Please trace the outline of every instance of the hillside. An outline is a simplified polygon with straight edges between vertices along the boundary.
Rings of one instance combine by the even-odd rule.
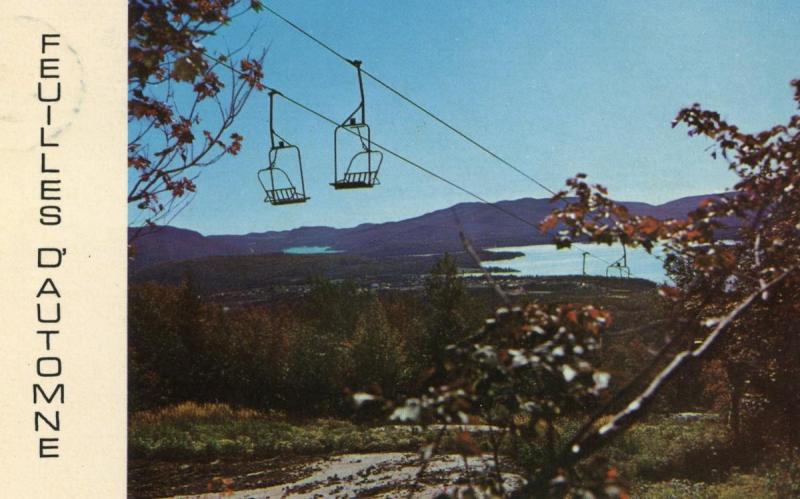
[[[194,231],[167,226],[141,229],[131,228],[129,234],[139,231],[134,243],[135,253],[131,260],[131,270],[135,271],[160,263],[217,256],[252,255],[279,253],[288,248],[307,246],[324,246],[353,255],[372,257],[436,254],[462,251],[462,246],[458,234],[460,221],[466,234],[478,248],[548,244],[553,236],[542,234],[528,225],[482,203],[471,202],[457,204],[450,208],[434,211],[414,218],[377,224],[363,224],[350,228],[336,228],[320,226],[238,235],[218,235],[206,236]],[[683,198],[659,205],[637,202],[624,202],[632,212],[662,219],[681,217],[710,195]],[[525,198],[497,203],[502,208],[537,225],[554,207],[547,199]]]

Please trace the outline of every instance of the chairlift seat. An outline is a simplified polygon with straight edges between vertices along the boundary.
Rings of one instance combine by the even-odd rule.
[[[278,146],[271,148],[269,154],[270,164],[268,167],[258,171],[258,179],[266,195],[263,202],[267,202],[274,206],[302,203],[310,199],[305,193],[303,177],[302,176],[302,162],[300,156],[299,148],[282,143]],[[296,187],[288,173],[282,169],[277,167],[278,157],[277,153],[282,150],[292,150],[295,152],[293,164],[289,166],[298,170],[301,189]],[[265,180],[262,175],[267,177]]]
[[[310,198],[297,191],[295,187],[290,187],[286,188],[283,188],[267,190],[266,193],[265,202],[268,202],[273,205],[284,205],[288,204],[301,203],[306,201]]]
[[[272,205],[284,205],[302,203],[310,199],[305,193],[302,161],[299,147],[293,145],[276,133],[273,125],[274,103],[274,97],[280,93],[272,89],[269,94],[269,108],[270,148],[268,152],[269,166],[258,171],[256,176],[266,196],[263,201]],[[299,190],[295,185],[293,178],[299,181]]]
[[[365,100],[361,66],[361,61],[354,60],[350,61],[356,69],[358,79],[360,102],[356,108],[334,131],[334,178],[331,184],[336,190],[345,189],[371,188],[379,184],[378,175],[383,159],[383,152],[373,149],[370,127],[366,124]],[[357,139],[358,153],[346,152],[351,146],[342,146],[340,142],[340,136]],[[349,161],[345,159],[349,156]]]
[[[613,270],[618,272],[620,278],[626,277],[630,278],[631,275],[630,268],[625,264],[620,261],[618,261],[609,265],[606,269],[606,277],[610,277],[610,272]]]
[[[377,177],[378,171],[362,171],[360,172],[348,172],[341,178],[330,184],[336,189],[372,188],[375,185],[379,185],[379,181]]]

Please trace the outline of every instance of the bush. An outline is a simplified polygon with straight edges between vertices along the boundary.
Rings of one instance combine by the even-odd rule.
[[[348,422],[331,419],[311,420],[302,425],[291,424],[279,414],[271,414],[245,409],[234,409],[224,404],[202,404],[187,403],[152,411],[139,412],[132,415],[129,427],[129,453],[132,458],[154,458],[172,460],[234,456],[250,456],[267,457],[293,455],[316,455],[347,452],[416,451],[432,434],[427,431],[414,432],[402,427],[389,427],[367,428]]]
[[[768,470],[766,474],[767,484],[768,489],[776,494],[779,498],[800,497],[800,458],[795,457],[794,459],[784,458],[779,461],[773,468]]]
[[[767,489],[767,479],[754,475],[737,474],[732,476],[726,482],[710,484],[703,482],[693,482],[681,479],[676,479],[665,482],[643,485],[634,496],[644,499],[676,499],[681,498],[704,499],[739,499],[744,498],[773,499],[788,497],[775,494]]]
[[[262,413],[251,409],[234,409],[226,404],[214,403],[199,404],[195,402],[185,402],[180,404],[164,407],[156,410],[140,411],[133,414],[130,421],[132,426],[165,424],[182,425],[201,423],[225,423],[235,421],[249,420],[266,416]]]
[[[352,359],[352,381],[351,388],[358,389],[368,389],[373,386],[379,388],[384,395],[393,397],[404,376],[406,362],[403,342],[398,333],[388,322],[381,302],[373,296],[357,323],[349,355]]]
[[[722,473],[735,463],[729,461],[736,455],[728,450],[728,434],[723,424],[714,420],[680,421],[668,416],[651,418],[651,420],[637,424],[610,446],[605,454],[618,466],[624,475],[633,480],[656,480],[668,478],[707,478],[715,472]]]

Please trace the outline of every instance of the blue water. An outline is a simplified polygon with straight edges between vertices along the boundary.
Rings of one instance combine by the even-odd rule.
[[[298,246],[284,249],[282,253],[293,254],[322,254],[339,253],[339,250],[334,250],[327,246]]]
[[[591,252],[593,256],[586,256],[586,274],[605,276],[608,265],[620,259],[623,253],[621,245],[604,245],[582,244],[571,249],[556,249],[555,245],[541,245],[514,247],[491,248],[487,251],[511,251],[522,252],[525,256],[504,260],[494,260],[483,263],[486,266],[512,268],[518,270],[514,275],[529,276],[578,275],[582,273],[583,251]],[[660,249],[655,249],[652,255],[639,248],[627,248],[627,262],[632,277],[647,279],[659,283],[667,281],[663,265],[654,255],[662,256]],[[619,277],[619,269],[608,269],[608,275]]]

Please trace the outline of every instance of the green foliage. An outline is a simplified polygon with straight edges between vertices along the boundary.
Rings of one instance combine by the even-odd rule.
[[[767,470],[766,476],[767,482],[767,489],[775,493],[778,498],[800,497],[800,459],[796,455],[790,458],[784,457]]]
[[[478,314],[453,261],[446,259],[436,267],[427,287],[427,305],[422,312],[418,296],[411,294],[389,294],[383,297],[361,289],[351,281],[338,282],[319,277],[313,279],[305,295],[291,303],[229,308],[201,299],[190,272],[176,287],[147,284],[131,286],[129,295],[130,403],[132,410],[147,409],[189,400],[200,402],[221,402],[264,409],[279,408],[306,414],[348,414],[352,408],[345,394],[348,389],[369,389],[393,396],[406,391],[421,376],[422,357],[443,348],[447,341],[467,331]]]
[[[351,351],[352,363],[352,388],[357,389],[378,387],[382,393],[388,396],[394,396],[397,389],[405,374],[407,363],[402,339],[397,331],[389,323],[382,305],[373,295],[358,320],[353,337]]]
[[[670,477],[683,477],[696,479],[700,476],[709,477],[712,472],[719,476],[729,468],[741,462],[728,444],[728,434],[723,424],[712,418],[695,421],[682,421],[669,417],[656,417],[649,421],[637,424],[612,444],[604,454],[609,460],[617,465],[625,476],[637,480],[655,480]]]
[[[257,309],[244,309],[232,314],[222,307],[200,302],[191,281],[187,280],[178,288],[147,285],[132,287],[129,294],[129,403],[132,410],[152,408],[186,400],[203,402],[222,401],[259,407],[267,407],[278,402],[285,393],[284,386],[287,338],[297,326],[290,317]]]
[[[178,313],[179,305],[178,294],[175,289],[148,285],[130,289],[129,297],[129,403],[132,408],[141,408],[158,406],[180,398],[184,395],[184,390],[189,384],[193,367],[187,346],[179,333]]]
[[[688,480],[678,479],[645,485],[639,488],[635,496],[644,499],[674,499],[681,498],[704,499],[737,499],[744,498],[777,499],[790,496],[777,495],[769,489],[767,481],[762,477],[754,475],[735,474],[723,483],[692,482]]]
[[[312,414],[327,412],[344,412],[349,406],[344,395],[352,365],[350,347],[361,313],[370,296],[360,292],[353,282],[336,283],[322,278],[315,278],[312,283],[311,288],[299,308],[305,323],[291,336],[289,345],[287,383],[291,397],[286,400],[290,408]]]
[[[335,282],[322,277],[314,277],[311,282],[311,288],[304,300],[301,308],[303,315],[307,317],[312,327],[316,329],[321,336],[327,336],[340,340],[346,340],[352,336],[361,313],[369,299],[368,295],[360,292],[355,283],[351,281]]]
[[[480,322],[481,317],[475,314],[481,312],[469,295],[463,279],[458,274],[458,267],[454,258],[447,254],[435,263],[425,284],[424,305],[424,323],[425,337],[422,344],[422,357],[430,364],[440,369],[444,366],[446,347],[462,338],[475,329]]]
[[[291,410],[311,414],[334,411],[342,411],[346,404],[344,397],[345,380],[347,373],[346,351],[345,339],[341,339],[327,331],[305,325],[296,330],[290,339],[288,359],[287,385],[289,390],[286,404]]]
[[[730,436],[724,423],[709,413],[694,420],[682,420],[673,416],[653,416],[633,427],[591,460],[579,466],[576,471],[583,476],[590,475],[600,463],[613,463],[623,481],[632,486],[633,497],[658,499],[737,497],[794,497],[790,492],[794,482],[788,460],[762,470],[752,466],[754,459],[748,450],[730,446]],[[547,462],[549,455],[545,448],[530,441],[522,444],[517,450],[517,461],[527,468],[537,468]],[[574,417],[557,421],[558,446],[564,446],[580,424]]]
[[[319,455],[340,452],[414,451],[427,439],[431,437],[430,432],[391,427],[369,428],[358,426],[348,422],[329,419],[308,420],[303,424],[293,424],[279,415],[232,409],[221,404],[203,406],[192,403],[132,414],[129,428],[129,453],[132,458],[167,459],[212,458],[224,456],[251,456],[264,457],[298,455]]]
[[[351,284],[316,280],[307,295],[292,303],[229,309],[199,299],[190,279],[177,287],[146,285],[131,287],[131,409],[166,406],[161,409],[133,412],[130,421],[131,457],[172,460],[259,457],[324,454],[334,452],[412,451],[433,438],[433,433],[395,427],[372,428],[328,419],[289,420],[280,413],[263,411],[277,408],[307,416],[348,412],[342,390],[377,387],[386,393],[412,391],[416,353],[424,339],[424,312],[417,294],[395,292],[378,295],[360,290]],[[633,491],[644,497],[682,497],[678,493],[693,492],[711,497],[767,487],[779,497],[790,497],[798,477],[789,464],[756,471],[756,476],[735,471],[737,466],[751,474],[753,462],[740,459],[754,454],[731,447],[723,422],[710,416],[692,422],[666,417],[653,417],[633,427],[600,454],[604,462],[615,463],[623,482],[634,486]],[[614,336],[614,331],[631,329],[640,321],[660,320],[665,312],[654,305],[655,287],[632,281],[588,280],[583,288],[557,279],[537,286],[537,290],[555,288],[554,294],[541,296],[551,312],[565,298],[580,304],[600,295],[598,301],[613,311],[617,320],[605,339],[601,356],[607,370],[631,353],[629,335]],[[517,428],[525,434],[513,444],[507,437],[499,450],[525,469],[537,469],[551,460],[546,425],[528,425],[530,419],[516,419]],[[576,417],[560,417],[554,420],[555,447],[564,447],[580,425]],[[438,446],[443,453],[463,450],[450,434]],[[585,478],[602,468],[593,462],[578,467]],[[485,452],[493,449],[485,437],[475,436],[476,445]],[[222,401],[231,404],[191,403],[169,405],[183,400]],[[634,335],[644,341],[652,334],[647,330]],[[633,365],[619,372],[636,371]]]

